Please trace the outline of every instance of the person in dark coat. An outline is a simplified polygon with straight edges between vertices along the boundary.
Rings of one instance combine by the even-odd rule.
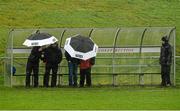
[[[30,77],[33,70],[34,82],[34,87],[38,87],[38,79],[39,65],[39,60],[41,57],[41,48],[38,46],[34,47],[33,47],[30,54],[28,58],[26,69],[26,87],[30,87]]]
[[[76,88],[77,84],[77,70],[79,62],[79,60],[80,59],[72,58],[67,51],[65,51],[65,56],[68,63],[69,75],[69,86],[75,86]]]
[[[168,42],[168,40],[167,36],[163,36],[165,37],[162,37],[162,41],[163,41],[161,48],[160,57],[160,62],[159,60],[161,67],[161,78],[162,80],[161,85],[164,86],[170,86],[171,84],[170,77],[170,73],[172,58],[172,50],[171,46]]]
[[[86,86],[90,87],[92,85],[91,80],[91,68],[93,64],[94,66],[95,62],[95,57],[92,58],[87,60],[80,60],[80,87],[84,87],[84,83],[86,78]]]
[[[62,53],[60,48],[59,48],[57,43],[53,43],[55,44],[52,44],[47,48],[44,50],[44,59],[43,59],[46,65],[45,68],[45,72],[43,84],[45,87],[49,87],[49,81],[50,71],[52,70],[51,86],[51,87],[55,87],[56,86],[57,78],[58,65],[62,60]]]

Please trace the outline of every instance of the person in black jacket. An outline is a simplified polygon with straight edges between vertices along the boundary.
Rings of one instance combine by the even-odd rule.
[[[69,86],[75,86],[76,88],[77,84],[77,70],[79,62],[79,60],[80,59],[72,58],[67,51],[65,51],[65,56],[68,63],[69,75]]]
[[[45,87],[49,87],[49,83],[48,85],[49,81],[50,71],[52,70],[51,86],[51,87],[55,87],[56,86],[57,78],[58,65],[62,60],[62,53],[60,48],[59,48],[57,43],[53,43],[55,44],[52,44],[47,48],[44,50],[44,60],[46,64],[45,68],[45,72],[43,84]]]
[[[38,87],[38,79],[39,65],[39,60],[41,57],[41,48],[37,46],[35,47],[33,47],[30,54],[28,58],[26,69],[26,87],[30,87],[30,77],[33,70],[34,82],[34,87]]]
[[[165,37],[162,37],[162,41],[163,41],[161,48],[160,58],[159,60],[161,61],[159,61],[161,65],[161,76],[162,80],[161,85],[164,86],[170,86],[171,84],[170,77],[170,73],[172,58],[172,50],[171,46],[168,42],[168,40],[167,36],[163,36]]]

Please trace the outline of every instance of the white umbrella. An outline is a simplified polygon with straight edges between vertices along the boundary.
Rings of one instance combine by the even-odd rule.
[[[70,55],[72,57],[84,60],[87,60],[88,59],[96,56],[98,50],[98,46],[93,42],[91,38],[80,36],[82,35],[76,35],[78,36],[67,38],[66,40],[64,48]]]
[[[53,36],[47,33],[36,33],[31,35],[24,41],[23,45],[27,46],[28,47],[38,46],[42,46],[52,44],[58,41],[58,39],[57,39]]]

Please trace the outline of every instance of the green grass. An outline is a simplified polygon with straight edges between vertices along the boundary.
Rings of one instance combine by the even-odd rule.
[[[177,0],[134,0],[92,0],[94,1],[88,0],[84,1],[80,0],[64,0],[60,2],[57,0],[35,0],[37,1],[29,0],[24,1],[14,0],[0,0],[0,36],[1,34],[0,41],[0,46],[3,48],[0,50],[0,54],[3,55],[8,33],[8,29],[17,28],[43,28],[48,27],[46,28],[59,27],[91,27],[89,28],[96,27],[139,27],[158,26],[162,27],[167,26],[176,26],[177,31],[177,49],[178,55],[180,51],[180,45],[179,43],[180,39],[178,35],[180,35],[180,24],[178,21],[180,17],[180,2]]]
[[[37,1],[29,0],[24,1],[14,0],[16,1],[10,0],[0,0],[0,19],[1,29],[6,30],[10,28],[35,28],[42,27],[40,28],[49,27],[107,27],[133,27],[146,26],[144,27],[151,26],[177,26],[177,35],[180,35],[180,23],[178,22],[180,15],[180,2],[177,0],[149,0],[151,1],[145,0],[92,0],[94,1],[88,0],[84,1],[80,0],[64,0],[60,2],[57,0],[35,0]],[[0,32],[2,38],[6,38],[7,34]],[[178,37],[176,41],[180,41]]]
[[[180,109],[180,94],[179,96],[180,90],[176,88],[155,88],[149,87],[151,88],[145,87],[114,87],[116,88],[110,87],[105,87],[97,88],[99,87],[91,88],[53,88],[55,89],[47,88],[38,88],[40,89],[32,88],[28,89],[21,87],[18,87],[14,88],[1,88],[4,90],[1,90],[0,95],[0,108],[3,109],[59,109],[159,109],[163,110],[168,109]]]

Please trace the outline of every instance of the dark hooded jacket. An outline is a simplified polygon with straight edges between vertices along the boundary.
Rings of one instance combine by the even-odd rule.
[[[62,60],[62,54],[61,50],[58,46],[58,45],[55,47],[53,47],[52,45],[50,46],[44,50],[44,56],[43,60],[47,63],[54,64],[59,64]]]
[[[40,51],[39,50],[40,47],[33,47],[30,54],[28,58],[28,62],[30,62],[34,64],[39,64],[39,60],[41,57],[42,52]]]
[[[163,65],[170,65],[172,61],[172,50],[171,46],[168,42],[164,42],[166,43],[163,43],[161,47],[160,60],[160,64]]]

